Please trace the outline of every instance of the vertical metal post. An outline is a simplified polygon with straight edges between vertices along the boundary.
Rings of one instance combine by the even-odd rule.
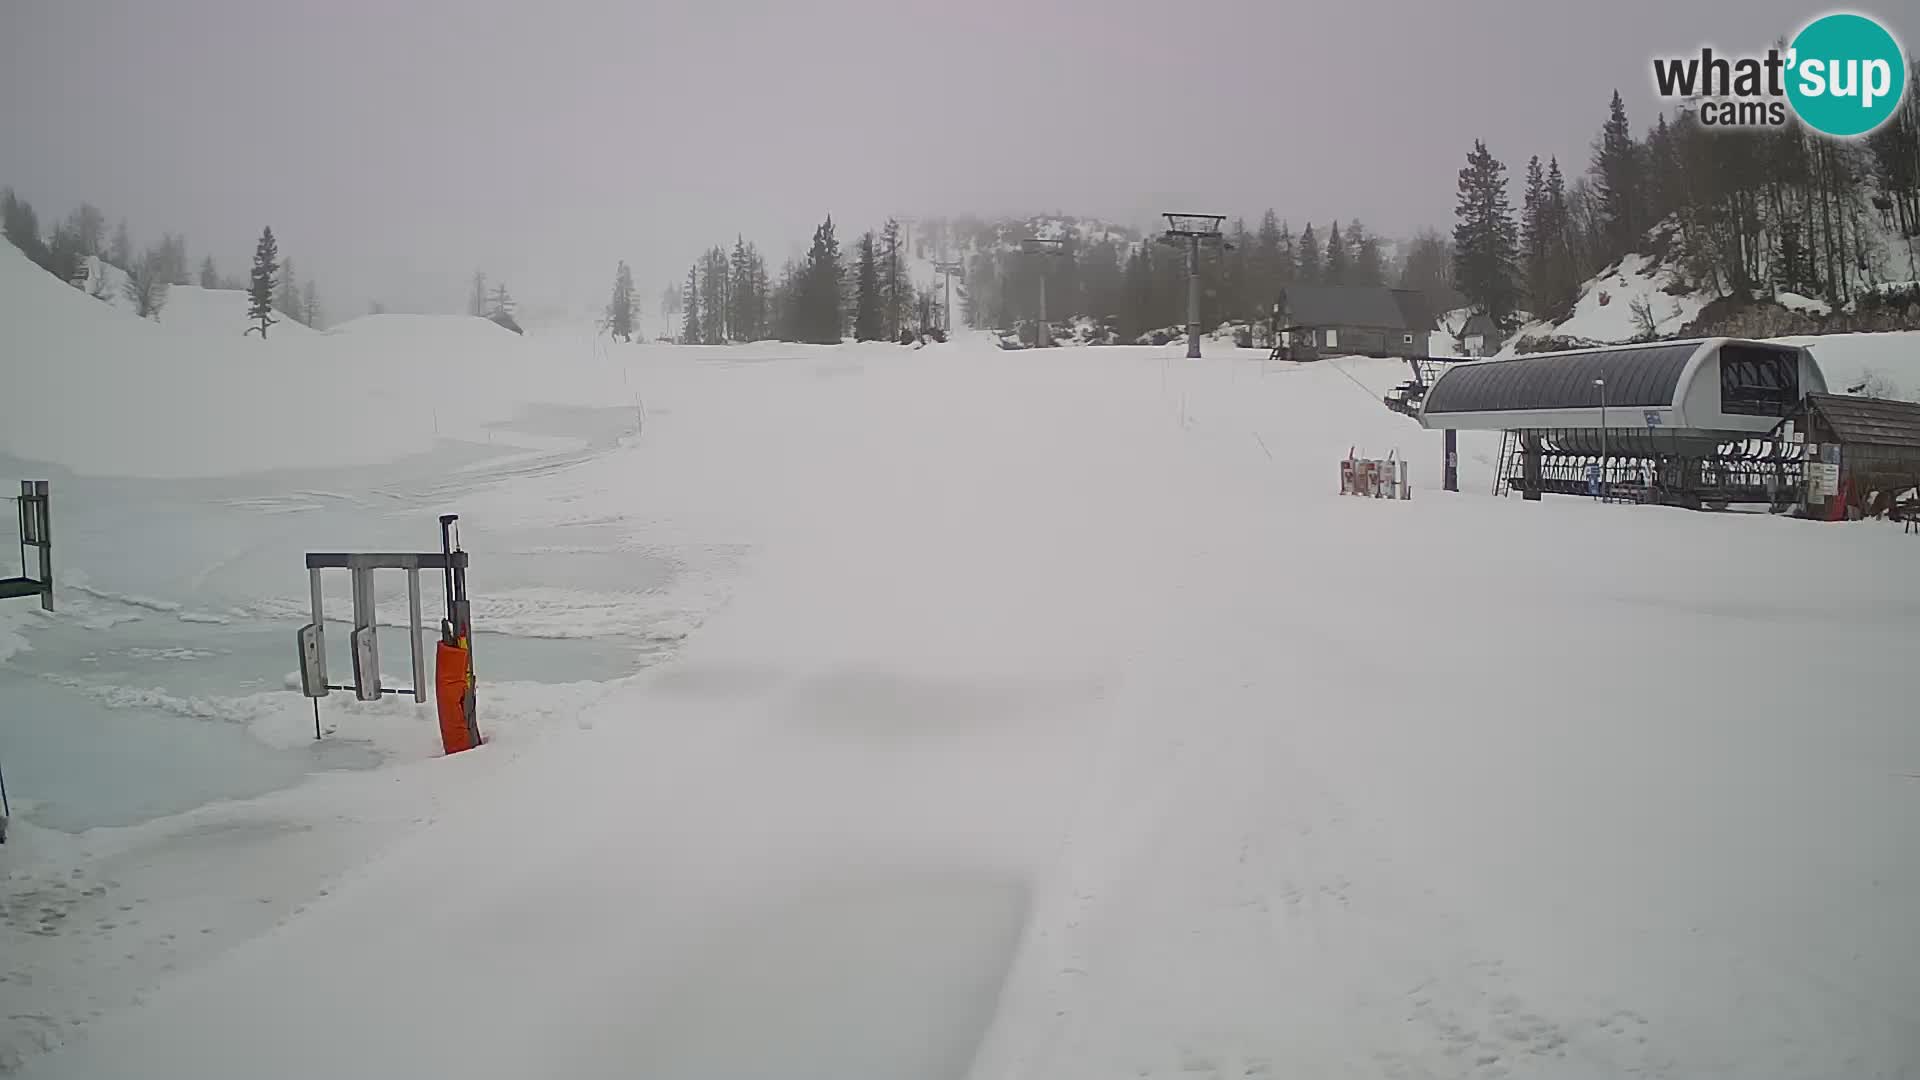
[[[1200,297],[1199,260],[1200,238],[1191,236],[1188,265],[1189,281],[1187,322],[1188,344],[1187,358],[1201,358],[1200,333]]]
[[[1036,328],[1036,348],[1046,347],[1046,329],[1047,325],[1046,308],[1046,279],[1045,272],[1046,264],[1042,262],[1039,280],[1039,307],[1038,324]]]
[[[1603,500],[1608,497],[1609,487],[1607,473],[1609,453],[1606,390],[1605,378],[1595,378],[1594,385],[1598,388],[1600,409],[1600,441],[1601,451],[1600,474],[1600,493]]]
[[[409,566],[407,573],[409,596],[409,621],[408,628],[414,686],[414,698],[417,704],[427,701],[425,667],[422,634],[422,611],[419,568]]]
[[[1444,490],[1451,492],[1458,492],[1457,443],[1457,431],[1453,429],[1445,429],[1443,433],[1444,437],[1444,470],[1443,474]]]
[[[21,571],[23,575],[29,573],[28,550],[34,531],[33,519],[34,507],[32,495],[32,482],[22,480],[21,485],[21,495],[16,504],[17,528],[19,544]]]
[[[1608,445],[1608,430],[1606,388],[1604,379],[1596,379],[1595,384],[1599,390],[1600,413],[1601,423],[1600,431],[1601,443],[1601,454],[1603,461],[1603,469],[1605,459],[1609,456]]]
[[[322,571],[317,568],[309,569],[312,625],[316,627],[317,650],[322,670],[325,670],[325,642],[322,591]]]
[[[445,596],[446,612],[443,629],[443,639],[449,644],[458,644],[458,627],[454,626],[455,608],[455,592],[454,571],[451,556],[453,550],[452,531],[458,515],[446,514],[439,518],[442,541],[442,554],[447,557],[443,572],[443,584]]]
[[[47,480],[23,482],[23,488],[31,486],[38,516],[39,562],[39,578],[43,585],[41,596],[41,607],[47,611],[54,611],[54,590],[51,545],[50,485]]]
[[[1540,501],[1542,497],[1541,482],[1542,449],[1539,432],[1531,430],[1522,433],[1523,479],[1523,501]]]
[[[354,662],[356,696],[363,701],[377,701],[382,694],[377,645],[377,619],[372,568],[355,567],[351,570],[354,616],[354,628],[351,639]]]

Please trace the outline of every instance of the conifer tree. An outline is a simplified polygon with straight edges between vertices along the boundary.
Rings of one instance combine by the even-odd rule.
[[[1296,251],[1296,243],[1288,222],[1282,221],[1279,229],[1276,266],[1279,286],[1283,288],[1297,279],[1299,271],[1299,261]]]
[[[18,198],[9,187],[0,192],[0,228],[4,228],[4,236],[32,261],[43,269],[51,269],[53,264],[51,252],[41,237],[37,215],[28,201]]]
[[[896,219],[888,218],[876,246],[876,270],[880,279],[883,319],[883,326],[889,339],[899,339],[901,327],[912,321],[915,296],[904,262],[904,244],[901,234],[901,225]]]
[[[264,340],[270,326],[277,322],[273,315],[279,269],[277,244],[270,227],[266,227],[257,245],[248,290],[249,303],[248,318],[253,324],[248,327],[246,332],[251,333],[257,330]]]
[[[875,236],[869,230],[860,239],[855,292],[855,314],[854,337],[857,341],[875,340],[884,336],[881,287],[879,269],[876,265]]]
[[[1154,274],[1152,263],[1152,242],[1142,242],[1130,255],[1125,272],[1125,287],[1126,302],[1119,329],[1124,343],[1133,343],[1154,327],[1149,323],[1156,304]]]
[[[1544,295],[1534,301],[1550,312],[1569,306],[1575,299],[1583,275],[1574,255],[1569,197],[1564,176],[1555,156],[1550,158],[1545,181],[1542,212],[1543,276]]]
[[[1274,211],[1268,208],[1263,215],[1255,234],[1252,253],[1249,259],[1249,298],[1261,318],[1270,310],[1285,279],[1282,270],[1282,228]]]
[[[1641,149],[1634,141],[1622,98],[1616,89],[1611,98],[1608,119],[1595,146],[1592,161],[1593,188],[1598,201],[1598,222],[1605,245],[1604,260],[1610,261],[1632,250],[1648,223],[1643,221],[1641,211],[1644,189]]]
[[[841,257],[830,215],[815,232],[799,285],[801,340],[821,344],[838,344],[842,338]]]
[[[689,267],[681,298],[683,318],[680,339],[681,343],[689,345],[701,343],[701,330],[700,299],[698,288],[698,264]]]
[[[628,343],[632,341],[635,302],[632,274],[625,260],[618,262],[612,295],[606,313],[608,331],[612,338]]]
[[[1519,230],[1523,283],[1530,302],[1537,312],[1547,308],[1550,291],[1547,279],[1547,242],[1551,226],[1545,176],[1541,163],[1536,154],[1528,161]]]
[[[701,342],[711,345],[725,344],[730,339],[730,279],[725,249],[715,246],[707,250],[699,262],[699,291],[702,299],[701,316]]]
[[[1349,222],[1346,240],[1353,253],[1353,264],[1349,273],[1352,284],[1364,286],[1380,286],[1385,284],[1386,272],[1379,238],[1366,231],[1361,221],[1356,218]]]
[[[1298,250],[1298,264],[1296,278],[1302,285],[1317,285],[1323,283],[1321,251],[1311,223],[1309,223],[1299,237]]]
[[[1342,286],[1350,284],[1348,279],[1350,259],[1348,249],[1341,236],[1338,221],[1331,225],[1327,239],[1323,267],[1324,283],[1333,286]]]
[[[1517,232],[1506,190],[1505,166],[1493,157],[1483,142],[1477,139],[1464,167],[1459,171],[1455,229],[1455,285],[1475,307],[1491,316],[1503,331],[1511,329],[1519,292],[1515,272]]]
[[[728,259],[729,289],[728,295],[729,305],[728,322],[734,340],[753,340],[760,336],[754,317],[756,302],[753,271],[754,257],[751,247],[737,233],[736,242]]]

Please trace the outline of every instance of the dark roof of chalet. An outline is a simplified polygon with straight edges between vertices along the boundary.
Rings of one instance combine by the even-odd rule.
[[[1289,326],[1316,327],[1360,327],[1415,331],[1435,330],[1435,322],[1424,294],[1418,291],[1392,289],[1381,286],[1338,286],[1294,285],[1284,290],[1282,301]]]
[[[1608,407],[1672,406],[1681,374],[1703,342],[1695,340],[1606,348],[1449,365],[1426,395],[1425,413],[1473,413],[1588,408],[1600,407],[1600,388],[1594,385],[1595,378],[1604,378]]]
[[[1460,336],[1479,335],[1490,338],[1499,336],[1499,329],[1490,316],[1484,313],[1475,313],[1467,319],[1460,332]]]
[[[1818,412],[1841,444],[1894,446],[1920,449],[1920,403],[1830,394],[1808,394],[1809,407]]]

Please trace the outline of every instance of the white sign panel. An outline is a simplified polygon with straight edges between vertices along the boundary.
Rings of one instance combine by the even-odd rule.
[[[1835,464],[1815,463],[1806,464],[1808,497],[1809,501],[1821,501],[1837,495],[1839,491],[1839,466]]]

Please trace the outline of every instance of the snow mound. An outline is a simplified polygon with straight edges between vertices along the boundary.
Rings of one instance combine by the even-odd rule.
[[[203,336],[245,336],[251,324],[247,315],[249,301],[246,292],[235,290],[211,290],[189,285],[176,285],[169,288],[166,301],[156,321],[170,331]],[[314,335],[316,331],[277,312],[276,321],[269,330],[270,336],[284,339]]]
[[[6,329],[10,365],[8,393],[0,399],[0,452],[89,474],[161,477],[228,475],[290,467],[379,463],[432,449],[439,438],[493,442],[492,424],[509,419],[531,403],[597,405],[632,400],[629,378],[610,360],[567,339],[528,340],[483,320],[457,316],[368,316],[323,333],[283,320],[265,338],[245,334],[243,294],[176,286],[159,322],[136,318],[46,274],[10,245],[0,244],[0,322]]]
[[[1831,311],[1831,306],[1824,301],[1803,296],[1794,292],[1782,291],[1775,295],[1775,301],[1787,310],[1816,315],[1828,315]]]

